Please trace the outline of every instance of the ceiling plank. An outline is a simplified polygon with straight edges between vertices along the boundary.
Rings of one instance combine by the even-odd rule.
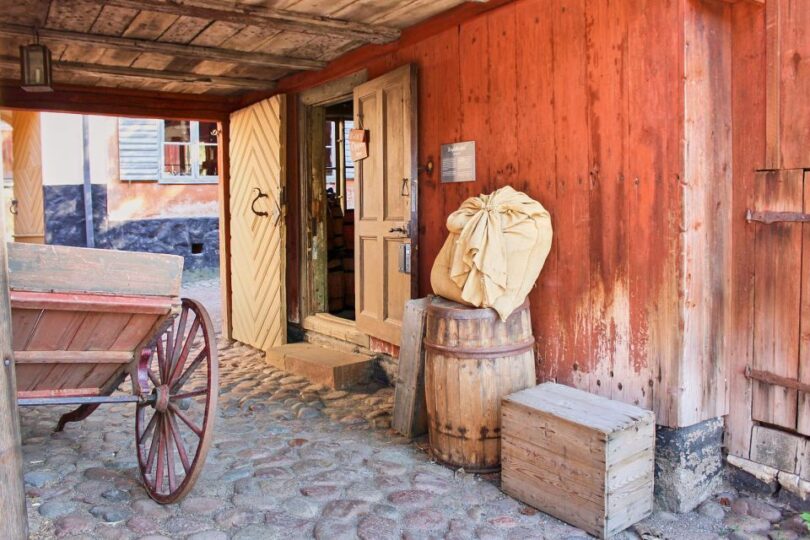
[[[329,17],[308,14],[287,10],[254,5],[236,4],[219,0],[105,0],[106,5],[167,13],[177,15],[185,15],[252,26],[277,29],[308,34],[327,35],[371,43],[386,43],[399,39],[400,30],[390,27],[363,23]]]
[[[120,66],[115,66],[78,62],[54,61],[55,69],[102,75],[111,75],[127,77],[143,78],[190,83],[205,83],[222,86],[255,90],[262,89],[271,89],[275,86],[275,82],[246,78],[199,74],[166,70],[158,70]],[[0,65],[7,67],[19,66],[19,59],[11,56],[0,56]]]
[[[226,62],[301,70],[319,70],[325,66],[325,62],[310,59],[289,57],[266,53],[248,52],[218,48],[160,42],[142,39],[100,35],[89,33],[40,28],[38,32],[40,40],[73,44],[89,44],[112,49],[157,53],[197,60],[216,60]],[[0,23],[0,35],[31,38],[34,34],[34,29],[27,26],[8,23]]]

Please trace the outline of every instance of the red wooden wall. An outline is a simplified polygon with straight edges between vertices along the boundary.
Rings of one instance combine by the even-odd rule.
[[[743,376],[746,365],[762,370],[763,345],[777,352],[767,370],[794,379],[809,380],[810,336],[806,326],[810,322],[809,279],[803,252],[798,255],[798,264],[788,270],[783,258],[791,254],[781,253],[774,256],[757,251],[757,233],[764,226],[746,223],[746,209],[763,210],[756,194],[766,176],[789,175],[800,179],[804,173],[804,212],[809,212],[806,170],[810,168],[810,37],[810,10],[805,0],[769,0],[765,7],[754,5],[735,5],[733,10],[734,46],[733,91],[734,175],[733,227],[732,318],[732,347],[730,351],[730,392],[734,401],[727,423],[727,444],[731,454],[748,459],[751,448],[752,396],[758,388]],[[785,401],[792,398],[789,415],[806,406],[807,394],[786,391],[774,385],[773,390]],[[781,226],[787,240],[795,238],[798,250],[802,250],[800,235],[808,239],[809,226],[794,223]],[[779,280],[770,288],[774,296],[769,298],[760,297],[762,282],[777,275]],[[788,322],[779,318],[779,307],[793,306],[797,308]],[[754,322],[771,316],[769,336]],[[775,272],[767,275],[768,263],[780,262],[783,273]],[[800,423],[798,431],[806,434],[806,427]],[[785,411],[773,410],[776,417]]]
[[[364,68],[371,79],[405,63],[416,63],[419,73],[419,155],[421,162],[438,157],[441,143],[476,140],[478,182],[444,185],[435,177],[420,175],[420,293],[429,294],[430,267],[446,235],[444,220],[465,198],[509,184],[537,199],[551,212],[555,234],[552,252],[530,298],[538,352],[538,373],[542,379],[552,379],[656,410],[659,424],[681,425],[702,419],[702,410],[684,415],[676,402],[686,383],[683,370],[685,312],[684,227],[684,25],[679,23],[698,0],[520,0],[490,9],[477,4],[405,32],[399,44],[365,48],[341,58],[319,73],[299,75],[283,80],[278,90],[293,93]],[[709,55],[726,54],[721,34],[719,51],[713,51],[715,31],[730,21],[730,8],[720,3],[717,13],[690,22]],[[292,202],[297,191],[296,144],[289,144],[289,194]],[[298,272],[291,263],[287,296],[292,315],[297,313]],[[719,360],[697,355],[695,372],[712,371]],[[710,345],[725,335],[701,335],[693,346],[717,353]],[[699,386],[697,390],[722,406],[726,394]],[[722,87],[723,80],[706,78],[706,88]],[[290,212],[290,240],[294,243],[295,214]],[[297,245],[289,246],[290,261],[298,260]],[[702,175],[718,164],[697,165]],[[296,141],[295,122],[290,122],[290,141]],[[693,219],[706,218],[703,206]]]

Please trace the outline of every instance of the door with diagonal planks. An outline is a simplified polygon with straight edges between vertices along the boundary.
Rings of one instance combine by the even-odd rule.
[[[285,217],[282,185],[285,175],[286,98],[281,94],[265,100],[232,114],[230,120],[230,182],[232,305],[232,330],[234,339],[264,350],[283,344],[286,340],[285,261]]]
[[[15,111],[12,118],[13,126],[13,150],[14,156],[13,175],[14,185],[13,189],[16,205],[14,216],[14,238],[16,242],[37,243],[44,243],[44,213],[42,163],[42,141],[40,113],[28,111]]]

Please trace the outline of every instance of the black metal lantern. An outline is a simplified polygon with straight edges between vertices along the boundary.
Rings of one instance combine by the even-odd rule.
[[[44,45],[36,43],[20,47],[21,77],[21,85],[24,90],[31,92],[48,92],[52,91],[51,51]]]

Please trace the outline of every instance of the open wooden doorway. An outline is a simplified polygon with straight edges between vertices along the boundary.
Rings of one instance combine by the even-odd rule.
[[[302,230],[301,281],[302,285],[301,318],[305,329],[367,346],[372,337],[393,345],[399,344],[404,303],[417,294],[418,197],[416,143],[416,71],[409,64],[368,82],[363,72],[302,93],[299,122],[301,133],[301,202]],[[368,130],[368,158],[355,163],[346,148],[349,132],[352,128]]]
[[[346,150],[346,132],[353,127],[353,89],[367,80],[367,73],[362,71],[304,92],[299,96],[300,162],[301,194],[299,212],[302,217],[301,238],[300,279],[301,284],[300,319],[305,330],[349,342],[356,346],[367,348],[369,343],[368,337],[357,331],[354,319],[353,243],[354,167]]]
[[[354,128],[353,102],[350,100],[325,107],[324,138],[324,182],[326,202],[326,238],[325,247],[327,266],[327,308],[329,313],[346,320],[355,321],[354,230],[355,186],[355,168],[348,145],[349,132]]]

